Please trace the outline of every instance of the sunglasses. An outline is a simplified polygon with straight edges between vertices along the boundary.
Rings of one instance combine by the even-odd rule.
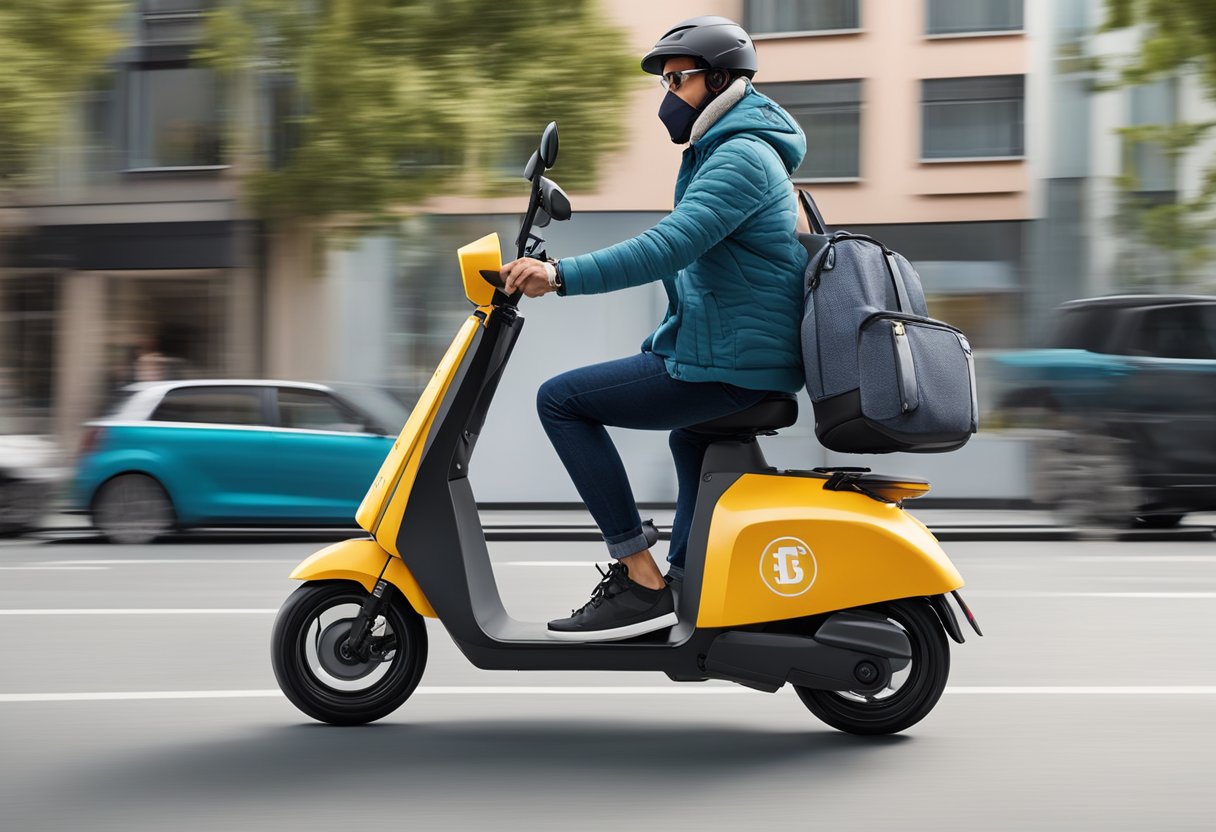
[[[673,91],[679,90],[687,77],[695,74],[707,72],[707,68],[697,68],[679,71],[675,71],[663,73],[659,79],[661,86],[665,89]]]

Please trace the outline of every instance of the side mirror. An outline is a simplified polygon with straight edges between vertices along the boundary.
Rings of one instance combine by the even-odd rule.
[[[568,197],[557,183],[545,177],[541,177],[541,205],[550,218],[556,221],[563,221],[569,219],[572,213],[572,207]]]
[[[524,170],[524,178],[529,181],[533,180],[537,174],[541,161],[539,151],[534,151],[527,163]]]
[[[557,160],[558,152],[558,134],[556,122],[550,122],[545,128],[541,138],[538,153],[546,168],[552,168]]]

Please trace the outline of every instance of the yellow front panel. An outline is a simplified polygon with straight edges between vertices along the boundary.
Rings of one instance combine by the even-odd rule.
[[[481,307],[491,304],[495,289],[479,273],[482,269],[496,271],[502,266],[499,239],[497,233],[492,233],[459,249],[458,255],[462,277],[467,298],[476,306]]]
[[[381,529],[395,496],[401,496],[391,507],[402,512],[422,455],[422,451],[444,396],[471,343],[480,323],[477,317],[471,315],[464,323],[419,399],[356,513],[356,520],[362,528],[375,535],[389,552],[396,554],[396,539],[400,516],[391,525],[391,529]]]
[[[963,586],[963,580],[928,529],[897,506],[882,503],[857,493],[823,490],[825,480],[804,477],[744,474],[719,500],[712,515],[697,626],[707,628],[736,626],[800,617],[903,597],[940,594]]]

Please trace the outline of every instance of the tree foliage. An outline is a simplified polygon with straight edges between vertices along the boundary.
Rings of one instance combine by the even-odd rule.
[[[341,215],[376,217],[436,194],[446,184],[485,193],[501,192],[508,179],[515,183],[546,122],[559,121],[562,143],[559,172],[563,185],[577,189],[594,183],[602,156],[620,145],[625,96],[641,74],[620,30],[603,21],[593,0],[569,0],[560,4],[528,0],[228,0],[208,16],[206,47],[197,55],[236,83],[254,81],[255,122],[270,126],[276,152],[258,148],[265,158],[248,180],[249,192],[260,214],[276,220]]]
[[[1216,3],[1211,0],[1106,0],[1106,31],[1136,27],[1142,31],[1138,51],[1120,68],[1118,85],[1128,87],[1191,74],[1198,78],[1210,99],[1216,102]],[[1137,234],[1156,247],[1171,249],[1180,256],[1173,262],[1174,280],[1182,279],[1210,260],[1210,242],[1216,227],[1211,215],[1216,199],[1216,157],[1208,162],[1202,179],[1189,195],[1169,204],[1156,204],[1137,195],[1139,174],[1130,163],[1119,184],[1123,192],[1118,221],[1123,230]],[[1139,143],[1153,144],[1174,160],[1194,150],[1216,127],[1216,121],[1130,126],[1119,131],[1129,146]]]
[[[5,0],[0,3],[0,187],[14,184],[30,171],[40,152],[59,138],[64,118],[76,94],[104,67],[105,60],[123,41],[114,23],[129,4],[124,0]]]

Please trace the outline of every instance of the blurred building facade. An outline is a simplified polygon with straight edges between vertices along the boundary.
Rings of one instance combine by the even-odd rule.
[[[513,240],[526,194],[498,199],[439,196],[392,232],[327,246],[305,232],[266,233],[242,206],[238,181],[245,161],[226,142],[224,125],[249,118],[237,94],[222,90],[213,74],[189,61],[206,0],[142,0],[130,21],[134,43],[83,105],[76,129],[51,161],[55,179],[45,188],[19,193],[4,222],[20,231],[0,241],[0,378],[43,429],[71,441],[79,422],[96,414],[116,385],[150,373],[360,381],[391,386],[408,398],[422,388],[468,307],[455,276],[455,248],[492,230]],[[791,111],[807,133],[810,151],[794,180],[812,190],[830,224],[873,235],[907,255],[920,269],[932,314],[962,326],[979,351],[1017,347],[1033,339],[1046,312],[1061,299],[1108,290],[1113,254],[1108,210],[1117,125],[1155,115],[1159,97],[1142,93],[1136,110],[1126,90],[1094,95],[1083,62],[1069,57],[1128,48],[1127,42],[1094,34],[1102,0],[706,0],[613,0],[602,9],[625,30],[639,58],[672,23],[701,14],[722,14],[742,22],[755,37],[761,68],[755,84]],[[541,300],[524,305],[528,324],[496,400],[473,478],[480,499],[496,502],[567,501],[577,499],[534,414],[534,392],[543,380],[564,370],[633,353],[661,317],[667,301],[660,285],[654,284],[607,296]],[[594,193],[573,193],[574,219],[548,228],[552,256],[573,255],[617,242],[650,227],[670,209],[680,154],[655,116],[663,93],[654,83],[636,88],[624,113],[628,144],[607,162]],[[1015,499],[1026,496],[1023,449],[1016,439],[981,433],[964,451],[946,456],[847,460],[930,477],[941,496]],[[640,501],[671,501],[675,486],[665,435],[621,432],[617,437]],[[846,461],[817,445],[804,398],[805,419],[768,443],[773,462],[794,468]],[[1183,87],[1177,101],[1202,98]]]
[[[10,408],[17,410],[30,431],[55,433],[71,444],[81,421],[95,415],[118,386],[131,381],[180,374],[250,374],[259,369],[259,292],[253,223],[242,211],[236,170],[225,139],[232,106],[214,74],[189,60],[200,35],[205,3],[195,0],[142,0],[125,21],[131,46],[115,57],[106,75],[85,95],[61,144],[47,152],[45,186],[16,192],[5,212],[6,234],[0,240],[0,368],[8,376]]]

